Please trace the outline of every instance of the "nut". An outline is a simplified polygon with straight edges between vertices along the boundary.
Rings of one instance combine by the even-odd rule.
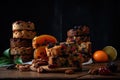
[[[46,71],[41,67],[38,67],[40,68],[37,68],[37,72],[42,73]]]
[[[74,72],[74,70],[70,69],[66,70],[65,69],[65,74],[73,74]]]
[[[16,66],[19,71],[30,71],[30,65],[26,64],[22,65],[18,65]]]

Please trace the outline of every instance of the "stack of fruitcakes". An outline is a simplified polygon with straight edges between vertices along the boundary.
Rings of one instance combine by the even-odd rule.
[[[67,37],[66,41],[67,43],[74,42],[79,45],[79,50],[82,55],[83,59],[83,63],[84,62],[88,61],[91,57],[91,47],[90,34],[90,28],[86,25],[82,25],[80,26],[76,26],[73,28],[68,30],[67,33]]]
[[[23,62],[25,62],[29,61],[33,59],[33,51],[34,51],[32,47],[32,40],[36,35],[36,33],[34,23],[29,21],[30,22],[20,21],[22,20],[18,21],[15,21],[12,25],[12,32],[13,30],[12,38],[10,38],[10,53],[13,57],[13,59],[15,59],[19,57],[21,58]]]

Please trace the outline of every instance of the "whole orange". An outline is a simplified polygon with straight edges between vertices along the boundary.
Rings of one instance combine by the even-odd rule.
[[[106,52],[102,50],[98,50],[94,52],[93,55],[93,59],[97,62],[106,62],[110,59],[109,58]]]

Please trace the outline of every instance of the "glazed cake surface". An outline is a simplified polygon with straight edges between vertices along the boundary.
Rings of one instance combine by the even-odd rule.
[[[12,24],[12,28],[13,32],[15,30],[35,30],[35,26],[34,23],[29,21],[30,22],[20,21],[16,21]]]

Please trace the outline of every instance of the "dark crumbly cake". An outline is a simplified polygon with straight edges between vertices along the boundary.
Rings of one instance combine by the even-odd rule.
[[[10,48],[10,54],[13,55],[25,55],[26,54],[34,56],[33,55],[33,51],[34,51],[32,47],[13,47],[15,48]]]
[[[61,67],[59,68],[64,67],[76,67],[81,68],[81,62],[82,64],[81,60],[81,56],[80,58],[81,53],[79,51],[79,46],[77,44],[73,43],[68,44],[66,43],[61,43],[60,45],[56,45],[49,47],[51,46],[46,47],[46,50],[48,58],[49,58],[48,62],[49,66],[52,66]]]
[[[16,38],[11,38],[10,41],[10,46],[11,48],[16,47],[32,47],[32,39],[28,39]]]

